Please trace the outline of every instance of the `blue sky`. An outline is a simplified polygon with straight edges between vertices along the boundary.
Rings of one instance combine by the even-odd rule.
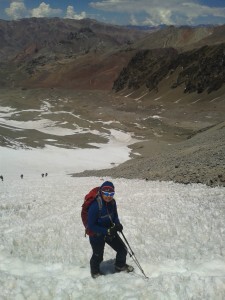
[[[161,24],[174,25],[186,25],[209,24],[225,24],[225,0],[188,0],[184,1],[178,0],[95,0],[47,0],[43,1],[35,0],[0,0],[0,19],[13,20],[28,17],[58,17],[75,19],[92,18],[103,22],[124,25],[130,24],[135,25],[151,25],[153,26]]]

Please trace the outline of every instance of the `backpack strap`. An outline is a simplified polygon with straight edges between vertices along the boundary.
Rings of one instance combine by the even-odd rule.
[[[99,208],[99,218],[101,216],[101,212],[102,208],[103,205],[101,196],[98,194],[97,199],[96,198]],[[115,199],[111,200],[113,201],[113,209],[115,212],[115,206],[116,208],[115,203]],[[107,210],[107,211],[112,224],[113,224],[111,217],[108,211],[108,207]]]
[[[114,224],[112,220],[112,218],[108,210],[108,207],[106,206],[107,211],[108,215],[109,218],[112,226],[114,226]],[[113,206],[113,211],[115,212],[116,211],[115,208],[116,207],[115,204],[115,199],[111,200],[114,202],[112,202]]]
[[[98,195],[96,200],[97,200],[99,212],[99,217],[101,217],[102,209],[102,197],[101,199],[100,195]]]

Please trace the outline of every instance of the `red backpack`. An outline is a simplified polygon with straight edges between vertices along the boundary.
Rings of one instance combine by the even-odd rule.
[[[101,198],[99,196],[98,198],[99,187],[95,187],[85,196],[83,205],[82,206],[81,215],[82,221],[84,225],[85,229],[85,236],[87,235],[92,236],[95,234],[90,230],[89,230],[87,225],[88,221],[88,210],[91,204],[95,199],[97,196],[97,199],[99,207],[99,214],[101,214],[102,202]]]

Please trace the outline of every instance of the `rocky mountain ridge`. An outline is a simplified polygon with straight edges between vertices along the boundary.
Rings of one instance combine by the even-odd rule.
[[[89,19],[77,20],[53,18],[32,18],[13,21],[6,21],[0,20],[0,40],[1,44],[0,53],[0,86],[19,86],[27,88],[38,87],[57,87],[77,89],[94,89],[111,90],[120,73],[127,65],[131,59],[135,60],[140,50],[153,50],[155,65],[160,65],[163,51],[167,54],[170,50],[162,50],[173,48],[176,55],[171,63],[182,66],[181,62],[175,62],[183,58],[177,54],[184,53],[182,57],[192,55],[186,51],[193,51],[205,45],[219,45],[225,41],[225,26],[189,27],[162,26],[153,30],[138,30],[138,28],[131,28],[106,24]],[[164,71],[160,70],[159,74],[153,75],[153,82],[146,84],[155,87],[156,83],[166,72],[164,66]],[[183,79],[182,74],[178,81],[178,85]],[[153,65],[149,64],[150,70]],[[164,61],[169,59],[163,57]],[[118,87],[114,85],[116,91]]]
[[[27,18],[15,21],[8,21],[0,20],[0,38],[1,44],[0,59],[3,60],[10,61],[15,59],[20,60],[28,58],[28,54],[31,56],[39,52],[48,55],[52,54],[64,56],[69,56],[75,53],[87,53],[91,51],[103,51],[106,49],[131,43],[138,39],[146,34],[141,31],[123,28],[123,27],[100,23],[91,19],[76,20],[55,18]]]
[[[196,92],[199,94],[206,90],[208,94],[222,87],[225,83],[225,44],[219,44],[221,45],[207,46],[181,53],[173,48],[168,48],[148,50],[144,50],[137,52],[120,74],[116,81],[114,82],[113,89],[117,92],[125,88],[136,90],[144,86],[150,91],[154,90],[158,91],[159,82],[179,69],[176,78],[171,86],[173,89],[179,86],[183,86],[184,93],[191,93]]]

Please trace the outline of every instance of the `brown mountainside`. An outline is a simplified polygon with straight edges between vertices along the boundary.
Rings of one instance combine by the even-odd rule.
[[[220,44],[225,41],[225,26],[198,27],[194,28],[185,26],[181,27],[168,26],[162,29],[145,31],[101,23],[94,20],[86,19],[78,21],[69,19],[49,18],[31,18],[14,21],[6,21],[0,20],[0,86],[45,87],[61,87],[77,89],[96,89],[111,90],[114,84],[115,90],[119,90],[124,84],[135,90],[141,85],[145,85],[149,90],[156,88],[157,83],[175,69],[184,68],[174,83],[173,87],[185,82],[187,90],[196,91],[207,89],[210,81],[206,77],[211,71],[205,63],[211,66],[215,63],[220,65],[213,72],[215,78],[219,69],[219,78],[215,84],[217,89],[224,83],[221,59],[223,48]],[[218,51],[214,48],[209,49],[195,50],[205,45],[217,45]],[[218,59],[212,57],[210,64],[210,55],[217,56],[218,52]],[[122,78],[125,72],[129,79]],[[138,59],[139,65],[134,61]],[[206,67],[208,74],[204,73]],[[199,57],[200,62],[196,62]]]
[[[20,55],[22,59],[22,53],[26,54],[27,50],[34,45],[36,45],[34,50],[37,52],[42,52],[48,54],[67,55],[71,55],[75,53],[86,53],[90,51],[102,51],[128,43],[131,43],[135,41],[146,34],[144,32],[106,24],[100,23],[92,19],[77,20],[53,18],[32,18],[28,19],[23,19],[15,21],[6,21],[0,20],[0,35],[1,47],[0,58],[10,60]],[[53,53],[47,53],[51,51]],[[35,53],[29,52],[31,54]]]
[[[180,26],[182,27],[169,26],[160,30],[151,32],[146,36],[142,39],[136,42],[135,46],[139,49],[150,49],[172,47],[178,49],[180,52],[189,50],[199,48],[205,45],[217,45],[221,43],[225,43],[225,24],[220,26],[206,26],[208,27],[202,26],[196,27]]]
[[[0,86],[48,87],[61,86],[59,87],[90,89],[88,88],[107,89],[111,89],[113,82],[117,77],[120,72],[122,67],[127,64],[131,56],[126,50],[133,43],[146,35],[146,32],[100,23],[94,20],[86,19],[78,21],[76,20],[53,18],[54,19],[38,18],[33,18],[14,21],[6,21],[0,20]],[[120,50],[123,45],[125,52],[120,55]]]

